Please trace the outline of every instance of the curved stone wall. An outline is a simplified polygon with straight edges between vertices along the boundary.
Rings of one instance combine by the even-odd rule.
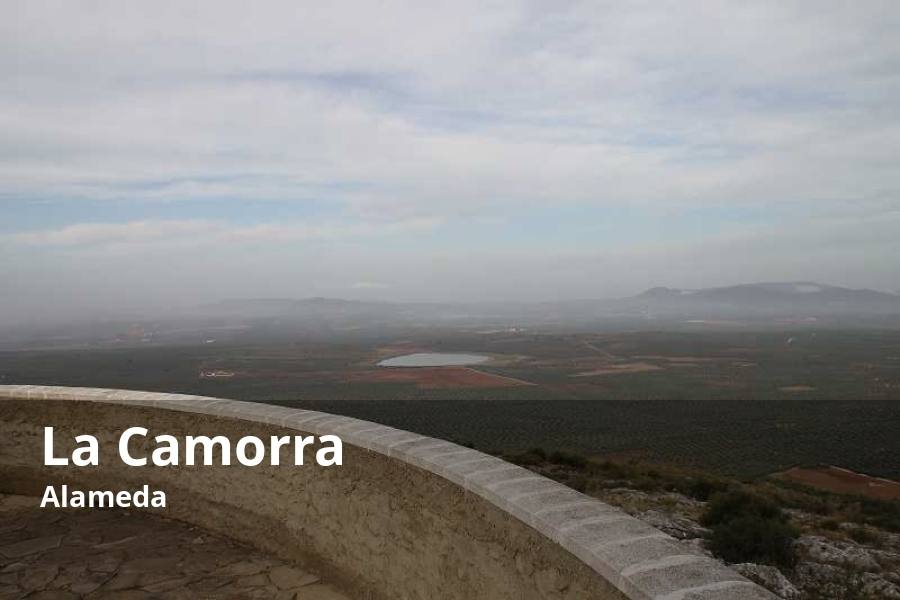
[[[693,600],[774,598],[770,593],[653,528],[612,507],[538,475],[472,449],[369,422],[312,411],[204,397],[99,389],[30,386],[0,386],[0,492],[41,494],[47,484],[67,484],[83,489],[132,489],[147,484],[166,492],[169,502],[164,514],[231,536],[287,558],[308,564],[361,598],[456,599],[616,599]],[[119,461],[116,445],[122,430],[135,425],[147,427],[153,435],[225,435],[234,440],[245,435],[340,435],[344,449],[343,467],[277,466],[128,467]],[[43,467],[43,427],[54,426],[57,442],[87,432],[101,441],[101,464],[97,467]]]

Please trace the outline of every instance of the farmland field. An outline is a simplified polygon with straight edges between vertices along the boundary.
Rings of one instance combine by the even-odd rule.
[[[718,332],[529,333],[518,332],[410,331],[401,337],[330,340],[301,339],[275,342],[239,341],[211,344],[107,346],[0,352],[0,382],[110,387],[189,393],[277,403],[350,415],[468,444],[490,451],[519,451],[534,447],[572,450],[591,455],[630,456],[687,465],[748,478],[803,465],[833,464],[873,475],[900,479],[900,332],[802,331]],[[422,351],[485,354],[492,360],[468,367],[383,368],[376,364],[387,357]],[[230,373],[228,377],[202,376],[212,372]]]

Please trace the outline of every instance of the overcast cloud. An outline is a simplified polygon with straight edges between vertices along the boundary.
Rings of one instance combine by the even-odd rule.
[[[111,308],[141,309],[233,297],[322,295],[393,300],[482,300],[606,297],[633,293],[654,285],[685,287],[790,278],[888,290],[900,287],[900,3],[884,2],[390,2],[57,2],[1,0],[0,39],[0,321]]]

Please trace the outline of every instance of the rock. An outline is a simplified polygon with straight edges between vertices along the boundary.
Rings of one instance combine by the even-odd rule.
[[[94,600],[189,600],[196,598],[267,600],[278,598],[309,600],[348,600],[313,574],[220,536],[157,517],[135,513],[129,516],[122,511],[56,511],[52,514],[32,508],[24,513],[0,510],[0,600],[75,600],[79,598]],[[191,543],[201,535],[204,543]],[[416,597],[427,597],[427,592],[421,591]]]
[[[709,557],[713,557],[713,553],[705,547],[705,540],[701,538],[693,538],[691,539],[679,540],[684,545],[692,549],[696,552],[704,555]]]
[[[57,577],[59,570],[58,566],[45,566],[28,570],[20,579],[19,585],[29,592],[41,591]]]
[[[842,569],[826,564],[804,561],[795,566],[794,572],[799,585],[804,589],[819,589],[827,583],[836,581],[847,578],[846,572]]]
[[[86,595],[96,590],[106,582],[110,578],[110,574],[100,573],[89,573],[84,576],[84,578],[70,585],[68,589],[80,595]]]
[[[291,598],[291,600],[350,600],[347,596],[338,592],[329,586],[318,584],[304,587],[297,591]]]
[[[22,598],[23,594],[22,590],[16,586],[12,585],[0,585],[0,600],[18,600]]]
[[[90,600],[158,600],[160,596],[143,590],[129,589],[131,590],[109,592],[105,592],[98,595],[92,595]]]
[[[866,598],[890,600],[900,600],[900,587],[890,581],[884,576],[872,573],[861,573],[851,567],[849,569],[820,563],[804,562],[795,567],[798,584],[801,589],[812,594],[815,598]]]
[[[62,535],[56,535],[30,539],[0,547],[0,555],[9,558],[16,558],[52,549],[58,548],[62,540]]]
[[[801,593],[777,568],[770,566],[751,563],[740,563],[732,565],[732,568],[742,575],[766,588],[785,600],[795,600],[801,598]]]
[[[250,588],[268,586],[270,585],[270,581],[268,577],[265,573],[258,573],[256,574],[237,578],[234,583],[238,588]]]
[[[675,492],[665,492],[658,497],[666,505],[674,505],[683,508],[690,508],[698,511],[703,509],[707,503],[685,495]]]
[[[182,557],[174,556],[140,558],[134,559],[122,564],[120,568],[121,572],[131,572],[148,573],[152,572],[163,573],[170,573],[175,569]]]
[[[0,570],[0,574],[15,573],[25,569],[28,567],[28,563],[19,562],[15,562],[7,565]]]
[[[257,574],[266,570],[271,564],[263,561],[241,561],[226,565],[218,570],[217,574],[225,576],[244,577]]]
[[[106,592],[119,591],[137,587],[141,577],[141,573],[134,571],[130,572],[119,572],[113,579],[103,586],[103,591]]]
[[[139,537],[133,535],[116,540],[103,543],[96,544],[92,547],[97,550],[108,550],[116,547],[121,545],[125,545],[132,541],[137,539]]]
[[[205,598],[209,597],[213,597],[213,592],[230,585],[233,579],[226,577],[221,577],[213,575],[198,579],[188,584],[188,589],[194,592],[196,596]]]
[[[189,578],[181,576],[177,576],[148,584],[142,584],[141,589],[148,592],[155,593],[167,592],[176,589],[180,589],[184,587],[190,582]]]
[[[39,504],[34,497],[15,495],[0,495],[0,512],[11,512],[22,511],[32,509]]]
[[[4,536],[8,534],[20,531],[26,528],[24,523],[13,522],[15,523],[8,523],[0,524],[0,536]]]
[[[880,563],[883,565],[886,563],[895,563],[900,566],[900,553],[886,550],[869,549],[870,554]]]
[[[49,587],[56,589],[68,589],[70,585],[84,579],[87,572],[84,565],[72,565],[54,558],[54,563],[65,565],[60,568],[57,576]]]
[[[862,592],[868,597],[890,600],[900,600],[900,587],[875,574],[866,573],[862,575]]]
[[[107,574],[113,573],[117,571],[122,561],[120,556],[113,554],[105,554],[91,560],[88,567],[91,571]]]
[[[648,510],[635,514],[634,516],[647,523],[678,539],[686,539],[701,538],[706,536],[710,533],[709,529],[688,518],[670,514],[657,510]]]
[[[818,536],[805,535],[800,537],[796,543],[796,549],[809,560],[814,562],[840,566],[848,566],[860,571],[871,572],[877,572],[881,570],[879,564],[868,550],[854,543],[834,541]]]
[[[28,596],[29,600],[79,600],[79,596],[73,592],[61,590],[49,590],[36,593]]]
[[[282,590],[287,590],[313,584],[319,581],[319,577],[309,573],[293,567],[283,565],[274,568],[269,572],[269,576],[273,584]]]

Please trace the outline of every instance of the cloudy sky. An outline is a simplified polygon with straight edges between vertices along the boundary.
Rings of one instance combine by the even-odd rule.
[[[128,2],[0,0],[0,307],[6,320],[121,308],[138,309],[235,297],[332,296],[394,300],[550,299],[618,296],[652,286],[695,287],[763,280],[807,280],[888,290],[900,288],[900,4],[894,1],[500,2]]]

